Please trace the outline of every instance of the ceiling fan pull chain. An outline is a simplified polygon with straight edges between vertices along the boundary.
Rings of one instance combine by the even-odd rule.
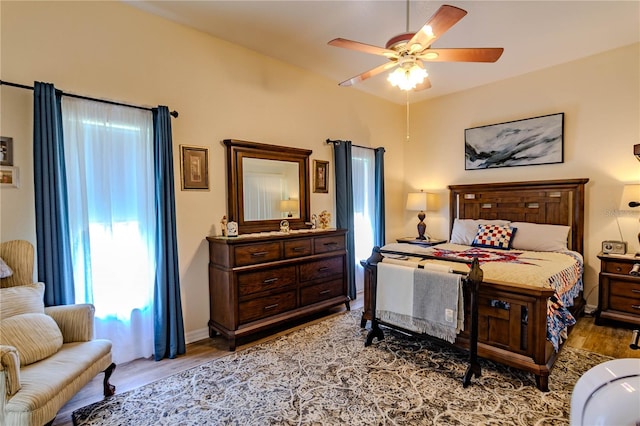
[[[409,91],[407,91],[406,94],[406,142],[410,142],[410,138],[409,121],[410,123],[409,116]]]

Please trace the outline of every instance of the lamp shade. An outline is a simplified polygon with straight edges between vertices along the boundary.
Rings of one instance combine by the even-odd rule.
[[[293,212],[298,210],[298,200],[288,199],[290,200],[282,200],[280,204],[280,208],[282,212]]]
[[[640,184],[630,184],[624,186],[622,197],[621,196],[620,210],[628,210],[640,207]]]
[[[406,206],[406,210],[413,211],[423,211],[427,210],[427,193],[423,192],[411,192],[413,193],[408,193]]]

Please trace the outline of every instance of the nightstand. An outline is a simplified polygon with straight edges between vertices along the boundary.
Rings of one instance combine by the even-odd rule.
[[[596,315],[596,324],[601,325],[606,319],[640,325],[640,276],[631,274],[632,270],[636,264],[640,265],[640,258],[631,254],[623,255],[605,254],[601,252],[597,255],[601,262],[599,278],[599,296],[598,309]]]
[[[422,246],[427,247],[439,244],[445,243],[448,241],[444,240],[434,239],[433,238],[429,240],[419,240],[414,237],[405,237],[403,238],[399,238],[396,240],[398,243],[402,243],[413,244]]]

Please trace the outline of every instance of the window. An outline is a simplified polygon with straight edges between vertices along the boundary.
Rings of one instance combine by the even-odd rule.
[[[353,184],[354,228],[356,275],[356,287],[357,291],[362,291],[364,286],[363,269],[359,262],[362,259],[367,259],[371,254],[374,244],[374,227],[375,221],[374,217],[375,207],[375,152],[371,149],[363,148],[352,146],[352,180]]]
[[[62,106],[65,158],[68,194],[70,235],[75,285],[76,303],[93,303],[96,308],[96,334],[98,338],[107,338],[113,341],[113,356],[118,363],[153,354],[153,312],[152,305],[155,274],[155,222],[152,112],[74,98],[63,97]]]

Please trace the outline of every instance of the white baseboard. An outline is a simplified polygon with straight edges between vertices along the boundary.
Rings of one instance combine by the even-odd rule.
[[[207,326],[206,328],[204,328],[185,333],[185,341],[187,344],[202,340],[209,338],[209,330]]]
[[[588,304],[586,304],[585,307],[585,314],[590,315],[594,313],[597,309],[597,306]]]

